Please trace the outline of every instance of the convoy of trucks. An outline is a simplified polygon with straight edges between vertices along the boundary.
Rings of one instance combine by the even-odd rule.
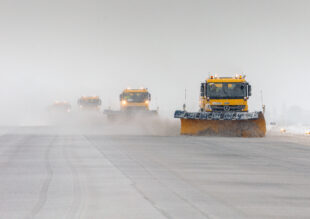
[[[220,77],[213,75],[201,83],[200,92],[200,97],[199,110],[196,112],[189,112],[185,109],[175,111],[174,117],[181,120],[180,134],[183,135],[235,136],[244,137],[264,137],[266,133],[266,124],[263,111],[249,112],[248,100],[251,95],[251,85],[245,80],[245,76],[239,75],[232,77]],[[151,95],[147,88],[133,89],[128,88],[123,90],[120,96],[120,110],[105,109],[103,113],[109,120],[129,118],[132,119],[141,118],[145,118],[158,115],[158,110],[150,110]],[[78,99],[78,106],[83,111],[92,111],[101,112],[100,108],[102,101],[99,96],[83,96]],[[69,112],[71,111],[71,105],[67,102],[55,102],[51,109],[56,110],[63,110]]]

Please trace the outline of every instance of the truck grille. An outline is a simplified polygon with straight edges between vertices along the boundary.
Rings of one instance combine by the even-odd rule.
[[[246,107],[243,105],[212,105],[211,107],[212,111],[241,111]]]

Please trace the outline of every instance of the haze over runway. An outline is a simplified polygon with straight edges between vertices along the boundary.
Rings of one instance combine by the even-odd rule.
[[[264,138],[233,138],[148,135],[134,135],[96,134],[66,131],[54,127],[32,127],[16,128],[1,128],[0,146],[0,218],[12,219],[29,218],[122,218],[126,219],[165,218],[308,218],[310,214],[310,145],[307,137],[271,136]]]

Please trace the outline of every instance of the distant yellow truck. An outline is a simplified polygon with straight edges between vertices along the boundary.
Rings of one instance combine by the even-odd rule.
[[[151,95],[148,90],[147,88],[136,89],[132,89],[128,88],[123,90],[123,91],[120,95],[120,111],[106,110],[104,110],[104,114],[105,114],[110,118],[116,118],[125,115],[125,116],[142,115],[157,115],[157,110],[150,110],[149,106],[150,104],[151,99]]]
[[[140,110],[149,111],[149,104],[151,100],[151,96],[147,89],[145,88],[141,88],[143,89],[125,89],[120,95],[120,108],[122,111],[135,110]]]
[[[48,108],[50,112],[57,113],[70,113],[71,111],[71,107],[70,103],[69,103],[66,101],[56,101],[52,104],[54,105],[49,106],[49,108]]]
[[[100,96],[83,96],[78,99],[78,104],[81,110],[94,110],[99,111],[102,103],[102,100],[98,97]]]

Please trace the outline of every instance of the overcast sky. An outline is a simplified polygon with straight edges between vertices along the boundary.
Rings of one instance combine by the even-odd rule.
[[[250,102],[250,110],[259,109],[261,104],[260,90],[263,91],[264,101],[269,111],[280,112],[282,107],[298,106],[306,110],[310,110],[310,101],[308,101],[310,74],[310,1],[286,0],[162,0],[96,0],[0,0],[0,76],[1,120],[9,118],[16,121],[26,114],[44,109],[55,100],[69,100],[74,107],[80,95],[100,95],[103,100],[103,108],[110,106],[116,109],[119,107],[119,95],[125,87],[148,87],[153,97],[152,108],[159,107],[163,115],[172,116],[174,109],[180,109],[184,101],[184,89],[187,88],[187,103],[190,110],[198,110],[199,87],[201,82],[211,74],[215,73],[222,76],[229,76],[244,72],[253,88],[253,96]]]

